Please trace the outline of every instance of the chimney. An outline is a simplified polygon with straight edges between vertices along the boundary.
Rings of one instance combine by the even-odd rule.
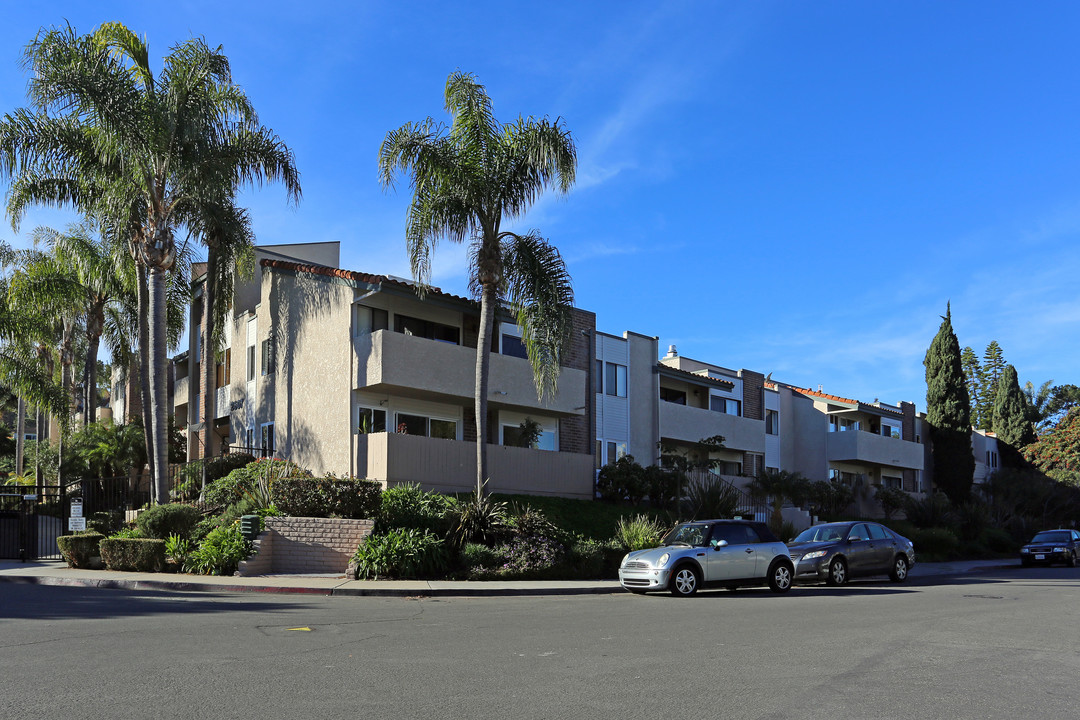
[[[670,343],[667,354],[664,358],[671,358],[678,357],[677,348],[676,350],[676,345]]]

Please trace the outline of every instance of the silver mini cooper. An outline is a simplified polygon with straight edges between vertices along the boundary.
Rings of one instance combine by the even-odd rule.
[[[767,584],[774,592],[783,593],[790,589],[794,571],[787,547],[779,541],[764,523],[744,520],[709,520],[681,523],[665,536],[660,547],[632,552],[623,557],[619,571],[620,584],[625,588],[636,593],[669,589],[674,596],[687,597],[694,595],[700,587],[719,586],[731,588]]]

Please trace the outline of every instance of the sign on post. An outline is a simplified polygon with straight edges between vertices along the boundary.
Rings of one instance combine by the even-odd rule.
[[[86,518],[80,517],[70,517],[68,523],[68,531],[86,531]]]
[[[80,498],[73,498],[70,502],[70,518],[83,518],[83,500]]]

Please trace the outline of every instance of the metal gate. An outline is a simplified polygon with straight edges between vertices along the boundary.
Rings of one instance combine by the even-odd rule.
[[[67,520],[68,510],[64,488],[55,486],[0,486],[0,559],[17,559],[22,561],[42,559],[61,559],[56,538],[67,533]]]

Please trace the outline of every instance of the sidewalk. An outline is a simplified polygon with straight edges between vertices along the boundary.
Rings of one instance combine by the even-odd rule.
[[[306,575],[272,575],[248,577],[222,577],[71,569],[62,561],[40,561],[34,562],[0,561],[0,583],[17,583],[75,587],[91,587],[136,590],[310,594],[328,596],[465,597],[537,595],[606,594],[624,592],[617,580],[553,581],[394,581],[347,580],[344,576]],[[1019,567],[1019,562],[1009,559],[915,564],[910,576],[916,578],[992,571]]]

